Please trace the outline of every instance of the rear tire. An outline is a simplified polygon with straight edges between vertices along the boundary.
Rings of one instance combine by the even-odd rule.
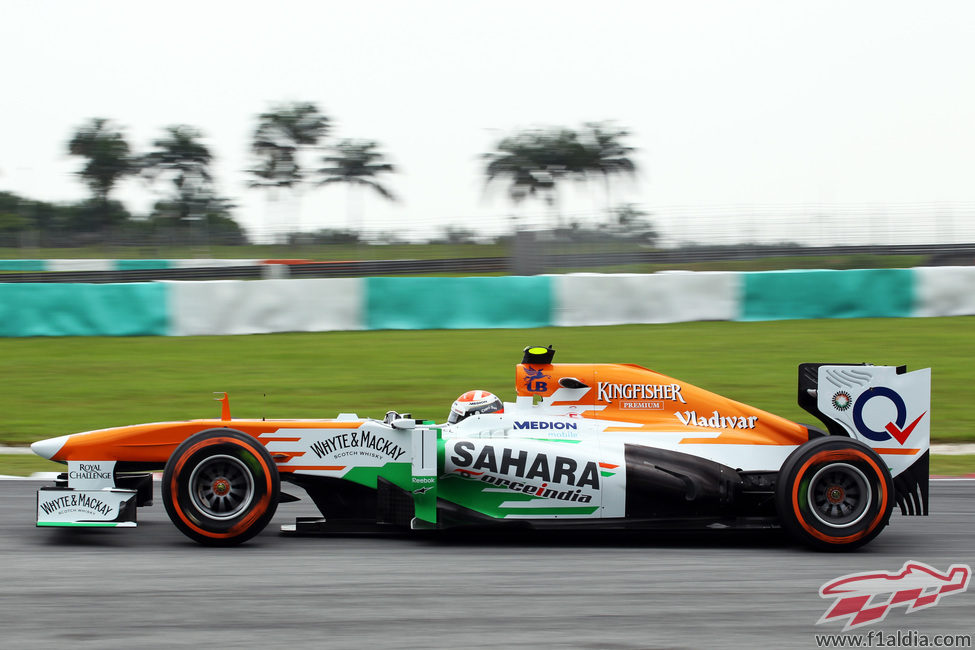
[[[167,512],[175,527],[192,539],[204,545],[225,546],[240,544],[261,532],[273,517],[280,497],[280,480],[276,466],[266,448],[251,436],[228,429],[215,429],[198,433],[185,440],[174,452],[167,463],[162,477],[162,497]]]
[[[856,440],[835,435],[812,439],[794,451],[781,466],[776,489],[776,505],[782,525],[795,539],[814,548],[833,551],[855,549],[874,539],[888,523],[894,504],[892,478],[883,460],[872,448]]]

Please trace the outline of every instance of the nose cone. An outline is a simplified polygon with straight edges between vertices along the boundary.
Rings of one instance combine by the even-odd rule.
[[[34,442],[31,446],[32,451],[36,454],[47,459],[52,459],[63,447],[69,436],[65,435],[57,437]]]

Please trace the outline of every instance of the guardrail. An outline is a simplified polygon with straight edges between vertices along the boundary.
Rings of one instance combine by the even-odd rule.
[[[925,255],[925,265],[975,265],[975,244],[929,245],[908,244],[904,245],[811,247],[791,246],[770,247],[765,246],[698,247],[658,251],[547,254],[539,252],[544,246],[522,246],[514,257],[497,257],[314,262],[292,260],[279,264],[258,260],[248,265],[191,267],[192,260],[180,260],[181,267],[101,270],[9,272],[0,274],[0,282],[55,282],[92,283],[141,282],[161,280],[188,280],[357,277],[400,275],[507,273],[518,275],[535,275],[551,271],[597,269],[609,266],[743,260],[776,257],[824,257],[862,255]]]

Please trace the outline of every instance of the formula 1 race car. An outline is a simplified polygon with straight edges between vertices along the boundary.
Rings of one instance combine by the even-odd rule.
[[[68,464],[54,486],[38,490],[37,526],[136,526],[136,507],[152,504],[152,471],[163,470],[161,492],[169,518],[188,537],[207,545],[233,545],[264,530],[280,503],[297,499],[280,491],[281,480],[304,488],[323,517],[302,518],[282,530],[304,532],[369,525],[419,530],[491,524],[540,528],[783,528],[800,541],[819,549],[853,549],[875,538],[888,522],[895,501],[906,516],[928,514],[928,455],[930,431],[930,368],[908,373],[904,367],[809,363],[799,365],[798,404],[821,420],[826,429],[800,424],[633,364],[553,364],[552,346],[526,348],[516,371],[516,400],[506,403],[474,390],[465,399],[484,408],[453,410],[449,423],[439,424],[390,411],[382,421],[345,414],[325,420],[233,420],[225,393],[221,419],[145,424],[66,435],[33,443],[35,454]]]

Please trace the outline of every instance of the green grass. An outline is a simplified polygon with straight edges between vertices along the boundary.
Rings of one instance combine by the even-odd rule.
[[[885,268],[911,268],[925,264],[924,256],[893,255],[889,256],[848,256],[768,257],[744,260],[702,261],[704,262],[689,261],[645,264],[631,264],[594,267],[586,270],[602,273],[651,273],[669,270],[704,271],[724,271],[747,272],[804,269],[862,269]],[[569,273],[579,271],[579,268],[566,267],[546,269],[548,273]]]
[[[62,472],[66,470],[66,465],[47,460],[34,455],[16,454],[0,454],[0,475],[13,476],[29,476],[36,472]]]
[[[932,455],[931,460],[930,471],[931,475],[952,476],[968,475],[975,474],[975,455]]]
[[[922,255],[854,255],[847,256],[766,257],[748,260],[735,260],[683,263],[678,266],[662,264],[651,265],[653,271],[676,268],[695,271],[753,271],[811,269],[858,269],[881,268],[911,268],[925,264],[926,258]]]
[[[65,471],[65,465],[46,460],[36,456],[27,455],[0,454],[0,475],[21,476],[29,476],[36,472],[60,472]],[[931,475],[954,476],[975,474],[975,455],[932,455],[931,460]]]
[[[558,362],[634,362],[794,420],[809,422],[813,417],[796,406],[796,366],[803,361],[858,362],[933,368],[933,439],[943,441],[975,441],[975,409],[971,408],[975,376],[970,357],[975,317],[927,319],[848,319],[758,322],[710,322],[582,328],[299,333],[254,336],[0,339],[0,376],[4,377],[0,401],[0,444],[20,444],[72,432],[136,423],[218,416],[220,405],[213,401],[212,391],[229,391],[234,417],[332,417],[343,411],[380,418],[389,409],[411,412],[418,417],[443,419],[455,396],[472,387],[490,390],[512,400],[514,367],[525,344],[555,344]]]
[[[253,245],[231,246],[217,245],[204,247],[194,246],[97,246],[70,248],[0,248],[0,259],[178,259],[203,257],[222,259],[299,259],[332,260],[421,259],[484,257],[506,257],[510,252],[507,244],[402,244],[380,245],[352,244],[328,245]]]

